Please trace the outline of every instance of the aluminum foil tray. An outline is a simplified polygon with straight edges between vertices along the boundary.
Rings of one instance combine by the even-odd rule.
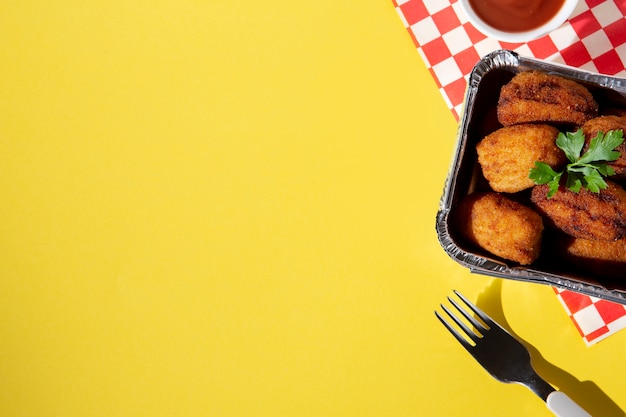
[[[520,71],[537,70],[566,77],[585,85],[599,102],[618,107],[626,108],[626,79],[596,74],[566,66],[521,56],[512,51],[502,50],[489,54],[478,62],[469,76],[467,90],[454,153],[436,219],[436,228],[441,245],[451,258],[474,273],[496,277],[549,285],[620,303],[626,305],[626,270],[623,282],[583,273],[565,265],[540,259],[530,266],[520,266],[498,258],[463,242],[451,222],[451,212],[461,198],[485,187],[474,147],[484,136],[500,127],[496,115],[496,107],[501,87]]]

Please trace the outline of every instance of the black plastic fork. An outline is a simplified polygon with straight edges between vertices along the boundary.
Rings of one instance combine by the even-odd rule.
[[[446,297],[450,303],[467,321],[463,320],[449,308],[441,303],[441,307],[448,317],[455,323],[465,336],[437,311],[434,312],[436,316],[470,354],[497,380],[507,383],[518,383],[528,387],[547,404],[548,408],[556,415],[562,417],[592,417],[564,393],[558,391],[538,375],[533,368],[529,351],[522,343],[459,292],[455,290],[454,294],[467,306],[464,307],[452,297]]]

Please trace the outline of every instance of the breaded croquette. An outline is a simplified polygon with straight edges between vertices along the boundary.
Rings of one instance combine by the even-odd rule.
[[[563,124],[581,125],[588,120],[598,115],[598,105],[589,90],[580,83],[558,76],[535,71],[526,71],[518,74],[508,83],[504,85],[501,89],[497,110],[497,117],[501,124],[505,126],[522,123],[547,122]]]
[[[547,198],[549,188],[547,184],[534,186],[531,193],[531,200],[541,215],[545,216],[546,225],[553,226],[571,236],[579,238],[596,240],[613,241],[626,236],[626,192],[620,185],[607,180],[608,187],[599,193],[595,193],[583,188],[576,193],[561,185],[558,190],[551,198]]]
[[[588,147],[592,139],[596,137],[599,132],[606,133],[612,130],[626,131],[626,118],[614,115],[606,115],[591,119],[582,126],[586,141],[586,147]],[[614,169],[616,179],[626,178],[626,141],[614,149],[620,153],[620,157],[616,160],[607,163]]]
[[[558,256],[569,264],[600,277],[621,278],[626,277],[626,238],[621,239],[614,241],[606,241],[582,239],[564,235],[560,235],[555,238],[554,243],[551,247]]]
[[[484,176],[493,190],[499,192],[514,193],[535,186],[533,180],[529,178],[529,172],[534,166],[535,161],[542,161],[556,169],[568,162],[565,153],[556,146],[555,141],[559,133],[558,128],[544,124],[521,124],[501,128],[482,139],[477,146],[478,159]]]
[[[498,257],[516,262],[523,265],[528,265],[535,261],[540,253],[543,225],[542,218],[534,210],[515,201],[499,193],[488,192],[486,193],[475,193],[464,198],[459,205],[457,214],[455,218],[463,235],[466,239]]]

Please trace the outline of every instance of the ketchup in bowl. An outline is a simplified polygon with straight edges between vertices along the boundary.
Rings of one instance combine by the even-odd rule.
[[[474,27],[487,36],[502,41],[517,43],[527,42],[545,35],[558,28],[571,16],[580,0],[458,0],[469,21]]]
[[[494,28],[508,32],[521,32],[537,28],[543,25],[553,18],[559,11],[566,0],[468,0],[471,6],[479,17]]]

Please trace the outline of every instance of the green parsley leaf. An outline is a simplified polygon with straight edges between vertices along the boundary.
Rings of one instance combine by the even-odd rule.
[[[622,130],[612,130],[603,135],[601,131],[591,140],[589,149],[578,161],[579,164],[584,164],[591,163],[595,161],[613,161],[619,158],[620,152],[613,150],[624,141]]]
[[[556,145],[565,152],[567,157],[570,162],[574,163],[578,161],[585,142],[585,137],[581,128],[575,132],[568,132],[566,133],[560,132],[556,140]]]
[[[583,183],[583,177],[578,173],[568,173],[566,177],[566,187],[572,191],[576,193],[577,193],[581,190]]]
[[[543,162],[539,161],[535,161],[535,167],[531,169],[530,174],[530,178],[533,179],[536,184],[545,184],[549,182],[559,174],[553,170],[551,166]]]
[[[611,130],[605,134],[600,132],[592,139],[586,152],[581,156],[585,141],[585,137],[581,128],[575,132],[559,133],[555,143],[565,153],[567,158],[570,162],[563,171],[557,172],[544,162],[536,161],[535,167],[530,170],[529,176],[537,185],[548,184],[549,190],[547,197],[551,198],[557,192],[563,175],[565,175],[565,186],[570,190],[577,193],[583,188],[596,193],[609,187],[603,177],[614,175],[615,171],[605,162],[616,161],[620,156],[620,152],[614,150],[624,142],[622,130]]]
[[[584,180],[586,183],[586,188],[593,192],[599,193],[601,189],[605,189],[609,186],[598,171],[591,171],[589,175],[584,175]]]
[[[550,198],[557,192],[560,184],[560,180],[562,175],[562,173],[558,173],[551,181],[547,183],[549,187],[549,191],[547,195],[549,199]]]
[[[607,176],[615,175],[615,171],[612,167],[605,163],[599,162],[593,164],[597,167],[596,168],[602,175]]]
[[[540,161],[535,161],[535,167],[531,169],[529,177],[537,184],[548,184],[549,190],[548,196],[551,197],[555,194],[558,189],[559,184],[562,173],[558,173],[553,170],[551,166],[545,163]]]

